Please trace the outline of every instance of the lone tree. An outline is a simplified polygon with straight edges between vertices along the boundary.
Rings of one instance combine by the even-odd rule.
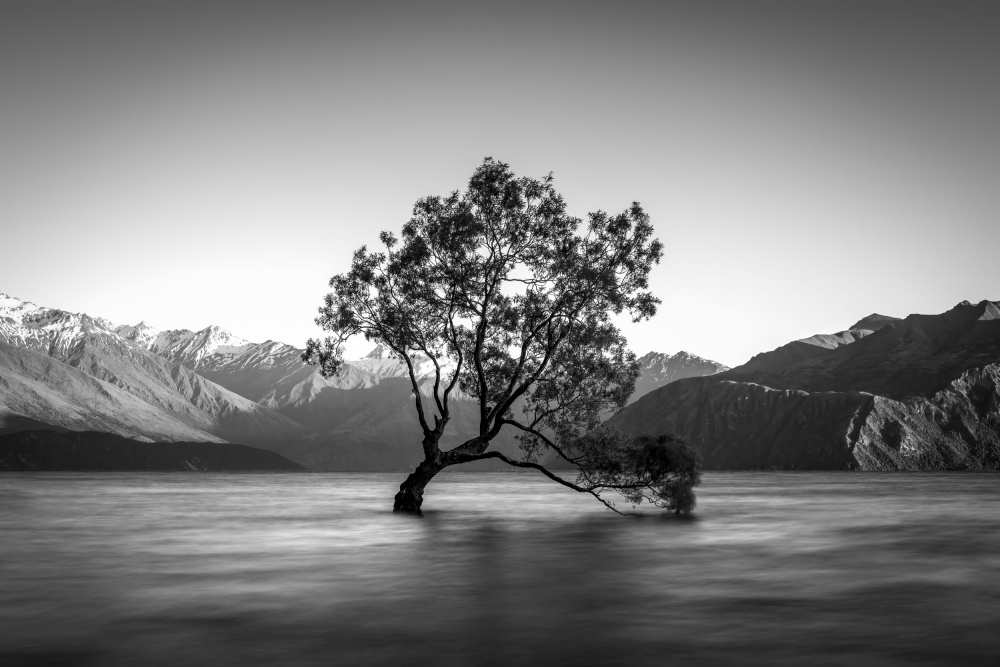
[[[613,490],[635,505],[645,500],[677,512],[689,512],[694,506],[693,486],[699,483],[700,458],[696,450],[672,436],[628,436],[600,427],[601,418],[622,408],[633,391],[639,367],[609,315],[628,312],[636,322],[652,317],[659,302],[648,290],[648,273],[663,253],[646,215],[637,202],[620,214],[591,213],[583,234],[580,220],[567,215],[564,200],[553,188],[551,175],[541,180],[515,177],[507,164],[488,158],[472,173],[467,192],[419,199],[399,238],[387,231],[380,234],[383,251],[356,250],[349,272],[334,276],[316,323],[333,335],[323,340],[309,340],[303,360],[320,364],[324,377],[335,375],[343,362],[343,342],[358,334],[382,344],[408,368],[425,457],[395,495],[394,511],[419,512],[425,486],[447,466],[494,458],[512,466],[535,469],[562,485],[591,494],[615,510],[601,493]],[[456,390],[478,402],[478,434],[453,449],[442,451],[439,444],[448,426]],[[488,447],[504,428],[515,430],[522,454],[517,460]],[[575,482],[562,478],[539,462],[557,457],[579,469]],[[433,385],[419,386],[414,364],[433,362]]]

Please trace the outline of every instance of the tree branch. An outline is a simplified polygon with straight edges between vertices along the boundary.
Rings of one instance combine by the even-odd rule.
[[[382,337],[390,347],[402,357],[407,367],[409,377],[414,394],[414,398],[419,422],[426,440],[432,432],[426,420],[422,407],[422,401],[412,362],[404,350],[391,343],[387,337]]]
[[[508,419],[502,419],[501,424],[509,424],[542,440],[545,444],[559,455],[563,459],[567,462],[576,465],[580,463],[581,457],[572,457],[567,454],[549,438],[539,431],[531,427],[522,424],[514,420]]]
[[[625,514],[616,508],[610,503],[605,500],[594,490],[579,486],[560,477],[539,464],[511,459],[500,452],[496,451],[492,451],[471,457],[466,460],[460,462],[466,462],[496,458],[511,466],[536,470],[553,480],[569,488],[581,493],[588,493],[593,496],[611,510],[621,515]]]

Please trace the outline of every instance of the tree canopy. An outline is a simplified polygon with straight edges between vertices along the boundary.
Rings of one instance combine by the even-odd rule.
[[[659,301],[648,290],[648,275],[663,253],[646,214],[637,202],[618,214],[590,213],[585,223],[567,214],[564,199],[555,191],[551,174],[541,180],[515,176],[507,164],[488,158],[474,171],[466,191],[418,199],[399,236],[384,230],[377,252],[361,246],[354,254],[350,270],[333,277],[317,323],[332,335],[323,340],[309,340],[303,359],[320,365],[324,376],[336,374],[343,362],[344,342],[357,334],[384,345],[409,371],[425,459],[400,487],[394,509],[419,512],[424,488],[437,472],[450,465],[494,458],[513,466],[532,468],[575,490],[590,493],[613,509],[603,492],[616,491],[632,503],[647,501],[675,511],[690,511],[695,500],[691,488],[699,482],[700,457],[695,449],[673,437],[630,437],[601,427],[601,419],[622,408],[633,391],[639,368],[611,315],[626,313],[637,322],[654,316]],[[452,400],[458,390],[478,403],[478,434],[453,449],[442,451],[439,445],[452,413]],[[514,459],[488,447],[503,429],[515,430],[522,454]],[[579,469],[575,482],[554,473],[541,463],[556,456]],[[414,366],[429,359],[434,367],[433,384],[421,391]]]

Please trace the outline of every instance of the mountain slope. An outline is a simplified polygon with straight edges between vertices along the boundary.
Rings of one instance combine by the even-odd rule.
[[[745,365],[711,377],[682,380],[648,394],[607,422],[625,432],[674,432],[701,447],[707,468],[930,469],[997,469],[1000,465],[1000,313],[996,303],[985,301],[975,305],[964,302],[941,315],[914,315],[892,322],[871,334],[854,330],[797,341],[754,358]]]
[[[112,410],[112,432],[171,440],[233,440],[255,444],[286,438],[302,432],[302,427],[272,409],[255,403],[205,379],[188,369],[150,352],[114,333],[106,321],[86,315],[45,308],[0,294],[0,342],[8,344],[6,354],[11,369],[15,364],[12,358],[21,355],[28,359],[28,353],[42,354],[129,394],[148,407],[133,405],[128,411]],[[77,405],[105,405],[105,386],[78,382],[55,386],[47,377],[65,373],[64,369],[44,365],[34,359],[21,364],[20,377],[47,386],[47,391],[38,391],[37,415],[23,400],[17,416],[69,428],[64,422],[51,420],[51,407],[57,399]],[[171,424],[181,423],[184,428],[168,428],[162,417],[147,422],[150,407],[156,414],[169,416]],[[93,411],[94,420],[89,430],[104,426]],[[81,418],[83,413],[73,412]]]
[[[0,433],[53,426],[73,431],[98,430],[134,438],[162,440],[222,441],[219,437],[178,419],[167,411],[153,406],[117,386],[91,376],[80,370],[43,354],[0,343]]]

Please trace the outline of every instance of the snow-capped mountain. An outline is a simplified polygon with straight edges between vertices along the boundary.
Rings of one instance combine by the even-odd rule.
[[[135,326],[123,325],[113,327],[113,330],[121,337],[134,342],[144,348],[149,349],[161,333],[161,331],[143,322],[141,322]]]
[[[42,307],[30,302],[20,300],[0,291],[0,341],[22,348],[48,353],[51,345],[65,343],[88,331],[96,329],[104,330],[101,322],[85,315],[78,315],[64,311]]]
[[[204,359],[215,356],[229,357],[241,354],[254,345],[217,326],[210,326],[197,332],[185,329],[169,330],[159,330],[143,322],[133,326],[123,325],[116,328],[115,333],[162,357],[184,365],[193,370],[197,370]]]
[[[0,293],[0,429],[17,430],[5,424],[37,423],[73,430],[105,430],[123,435],[168,440],[230,440],[253,444],[302,431],[301,427],[274,411],[221,387],[185,367],[169,361],[118,335],[107,320],[40,306]]]
[[[138,326],[118,326],[118,332],[149,351],[183,365],[247,398],[273,407],[282,408],[312,400],[317,392],[325,388],[333,388],[341,390],[370,389],[389,379],[400,379],[409,382],[407,369],[404,363],[390,355],[383,345],[379,345],[359,360],[346,360],[336,377],[323,379],[316,367],[304,364],[301,359],[302,349],[271,340],[254,344],[214,325],[197,332],[185,330],[158,331],[141,322]],[[434,364],[428,357],[416,357],[414,373],[426,392],[434,379]],[[441,361],[442,369],[445,374],[453,368],[452,361]]]
[[[653,390],[675,381],[685,378],[712,375],[729,370],[727,366],[684,351],[673,355],[662,353],[650,352],[639,359],[641,374],[637,381],[635,391],[629,400],[630,404]]]

